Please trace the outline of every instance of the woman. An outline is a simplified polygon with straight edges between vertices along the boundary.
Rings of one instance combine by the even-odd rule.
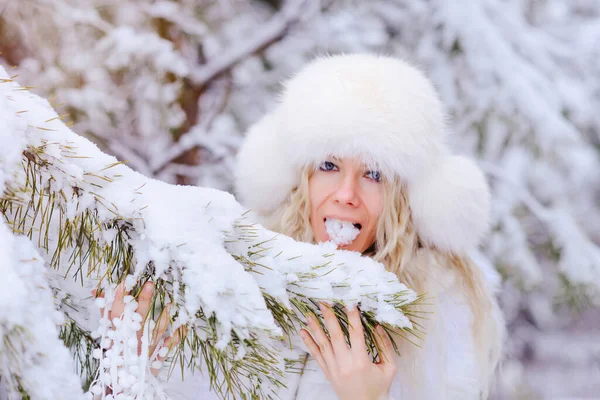
[[[503,322],[492,292],[491,283],[467,254],[477,246],[488,225],[489,193],[483,174],[471,161],[451,154],[446,144],[447,134],[441,105],[434,87],[420,71],[398,59],[368,55],[347,55],[316,59],[287,82],[280,101],[274,110],[250,129],[238,156],[237,193],[242,203],[257,212],[266,226],[301,241],[320,242],[330,240],[327,225],[329,220],[347,221],[360,229],[355,239],[341,248],[358,251],[381,262],[404,283],[421,293],[427,292],[434,300],[435,310],[425,325],[426,337],[420,348],[403,340],[398,341],[402,356],[392,361],[395,367],[387,369],[372,365],[365,368],[363,354],[347,347],[339,335],[339,326],[326,309],[324,315],[333,339],[329,341],[316,323],[308,321],[312,336],[304,332],[301,337],[312,355],[296,387],[289,390],[299,399],[329,398],[352,399],[380,399],[390,394],[396,399],[477,399],[487,397],[489,385],[500,356],[503,333]]]
[[[358,309],[349,310],[351,348],[347,346],[336,319],[326,307],[321,308],[331,337],[326,335],[315,321],[308,321],[309,330],[301,330],[301,337],[310,354],[301,374],[289,377],[287,390],[280,393],[281,399],[343,399],[364,400],[392,398],[397,400],[446,399],[464,400],[486,398],[491,380],[500,357],[504,326],[492,289],[493,277],[479,269],[467,254],[477,246],[488,225],[489,193],[484,177],[474,163],[462,157],[452,155],[446,144],[447,135],[441,104],[433,87],[420,71],[398,59],[368,55],[348,55],[321,58],[312,62],[286,83],[280,102],[274,110],[251,128],[239,153],[236,181],[237,193],[242,203],[255,211],[265,226],[301,241],[314,242],[337,240],[340,248],[360,252],[382,263],[411,288],[432,298],[431,315],[423,324],[427,336],[418,347],[401,339],[397,341],[402,357],[395,356],[390,342],[380,338],[384,356],[379,365],[368,360]],[[202,399],[216,398],[208,389],[207,381],[187,375],[184,382],[171,379],[168,392],[175,398],[192,391]],[[353,233],[348,239],[336,238],[340,228]]]

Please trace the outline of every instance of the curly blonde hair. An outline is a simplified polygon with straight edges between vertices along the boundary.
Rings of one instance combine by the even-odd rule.
[[[472,313],[472,330],[481,376],[482,397],[486,398],[501,352],[503,337],[503,327],[498,325],[498,316],[500,312],[494,298],[494,294],[484,278],[482,272],[467,255],[443,252],[423,242],[416,231],[411,214],[406,185],[397,178],[387,179],[383,177],[382,182],[384,186],[384,210],[379,220],[374,244],[364,255],[369,256],[384,265],[387,270],[396,274],[399,280],[419,293],[427,293],[432,286],[431,269],[433,264],[449,269],[456,279],[467,299]],[[315,170],[314,166],[308,165],[299,172],[299,184],[290,194],[285,202],[269,215],[265,217],[265,225],[269,228],[303,242],[313,243],[314,239],[310,222],[309,180]],[[418,348],[401,340],[398,344],[405,358],[415,359],[419,357]],[[408,367],[405,373],[420,374],[414,367]],[[430,313],[432,310],[422,305],[421,310]],[[424,329],[428,331],[426,322]],[[415,381],[420,377],[414,376]]]

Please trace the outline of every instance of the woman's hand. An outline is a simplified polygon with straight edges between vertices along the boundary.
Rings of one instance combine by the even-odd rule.
[[[169,313],[170,305],[167,305],[163,310],[150,336],[149,357],[151,357],[160,345],[158,356],[152,363],[151,371],[154,376],[158,375],[163,362],[171,349],[177,346],[184,334],[184,327],[179,328],[174,335],[166,338],[161,344],[161,340],[169,325]],[[150,282],[146,282],[143,286],[140,294],[137,299],[138,305],[136,311],[142,318],[144,322],[148,316],[151,306],[154,289],[154,285]],[[117,288],[112,306],[108,313],[108,318],[111,322],[114,318],[120,318],[125,308],[124,298],[126,294],[124,288],[124,284],[120,284]],[[144,332],[144,323],[141,330],[137,331],[138,351],[139,356],[141,353],[142,339]],[[103,297],[103,295],[97,296],[95,290],[91,293],[97,297]],[[161,348],[169,350],[161,352]],[[104,309],[101,309],[101,314],[104,314]]]
[[[379,400],[388,398],[391,385],[398,368],[395,363],[393,346],[389,338],[381,326],[377,326],[375,336],[380,352],[380,361],[376,363],[372,362],[366,347],[360,313],[357,307],[347,311],[349,323],[350,348],[347,343],[342,330],[334,313],[328,306],[320,305],[321,310],[330,336],[330,340],[314,317],[308,318],[308,326],[312,332],[312,336],[304,329],[300,330],[301,337],[312,355],[320,366],[340,400]]]

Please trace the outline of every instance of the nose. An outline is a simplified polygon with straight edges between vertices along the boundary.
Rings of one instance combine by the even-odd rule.
[[[358,205],[359,201],[358,187],[358,183],[353,176],[344,176],[340,182],[333,195],[333,198],[336,203],[353,206],[354,207]]]

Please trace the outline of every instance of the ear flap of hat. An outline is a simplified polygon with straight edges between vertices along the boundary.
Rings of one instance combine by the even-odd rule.
[[[445,156],[440,163],[421,178],[412,183],[409,189],[409,201],[418,234],[428,245],[432,245],[443,251],[464,254],[476,247],[487,232],[489,224],[490,196],[488,185],[480,168],[472,161],[464,157],[456,156]]]
[[[236,193],[241,204],[261,214],[268,214],[281,204],[297,184],[297,175],[293,167],[288,161],[277,136],[276,126],[272,116],[267,115],[252,126],[249,130],[237,156],[237,163],[235,169],[235,181]]]

